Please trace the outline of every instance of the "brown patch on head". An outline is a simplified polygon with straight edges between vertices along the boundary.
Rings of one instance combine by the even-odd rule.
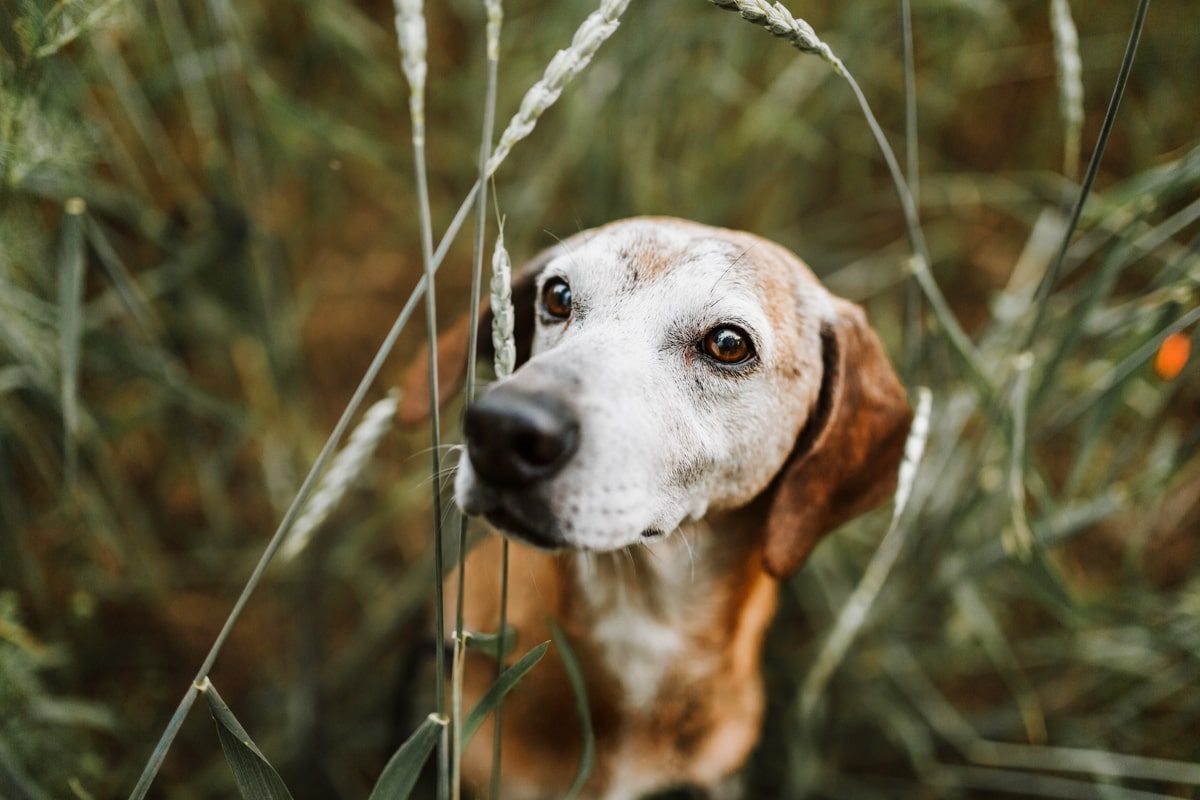
[[[649,231],[632,242],[624,245],[617,251],[617,257],[628,272],[624,289],[629,293],[646,284],[651,283],[679,264],[686,257],[686,252],[666,243],[654,235],[653,231]]]

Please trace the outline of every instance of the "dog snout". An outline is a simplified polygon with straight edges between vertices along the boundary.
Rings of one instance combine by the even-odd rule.
[[[497,488],[524,488],[555,475],[574,454],[579,442],[579,422],[571,408],[557,396],[543,392],[527,392],[510,386],[499,386],[490,391],[468,409],[464,427],[468,454],[473,468],[483,481]]]

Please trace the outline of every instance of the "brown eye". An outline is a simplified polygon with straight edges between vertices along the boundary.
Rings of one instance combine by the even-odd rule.
[[[724,364],[737,364],[749,360],[754,354],[748,335],[739,328],[731,326],[723,326],[714,329],[707,334],[702,342],[702,351],[715,360]]]
[[[566,319],[570,316],[572,307],[572,292],[566,281],[561,278],[556,277],[548,279],[542,288],[542,302],[545,312],[551,317],[558,319]]]

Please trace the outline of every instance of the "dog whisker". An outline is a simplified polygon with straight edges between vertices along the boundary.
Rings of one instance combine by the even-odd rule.
[[[651,545],[651,542],[643,540],[637,543],[641,545],[650,558],[662,566],[664,563],[660,555],[654,549]]]
[[[430,485],[436,479],[442,482],[440,485],[445,489],[446,484],[444,479],[455,474],[458,469],[458,465],[453,465],[439,470],[438,473],[429,475],[419,482],[418,486],[423,487]]]
[[[635,580],[640,582],[641,577],[638,568],[637,563],[632,551],[632,545],[624,547],[624,552],[633,569]]]
[[[448,444],[440,444],[436,449],[445,454],[459,452],[465,450],[465,445],[462,443],[452,443]],[[405,461],[431,453],[435,448],[431,446],[429,446],[413,451]]]
[[[691,582],[695,582],[695,556],[694,549],[691,543],[688,539],[682,524],[676,530],[680,537],[684,545],[689,558],[690,568],[690,578]]]

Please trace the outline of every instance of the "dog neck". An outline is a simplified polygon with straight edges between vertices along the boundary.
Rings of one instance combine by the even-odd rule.
[[[726,514],[712,514],[700,521],[686,523],[672,533],[619,552],[574,554],[573,576],[581,603],[573,612],[612,677],[620,684],[624,701],[632,708],[646,706],[659,694],[666,679],[699,679],[730,668],[731,659],[756,671],[762,634],[774,610],[775,584],[761,567],[761,521],[755,512],[745,511]]]

